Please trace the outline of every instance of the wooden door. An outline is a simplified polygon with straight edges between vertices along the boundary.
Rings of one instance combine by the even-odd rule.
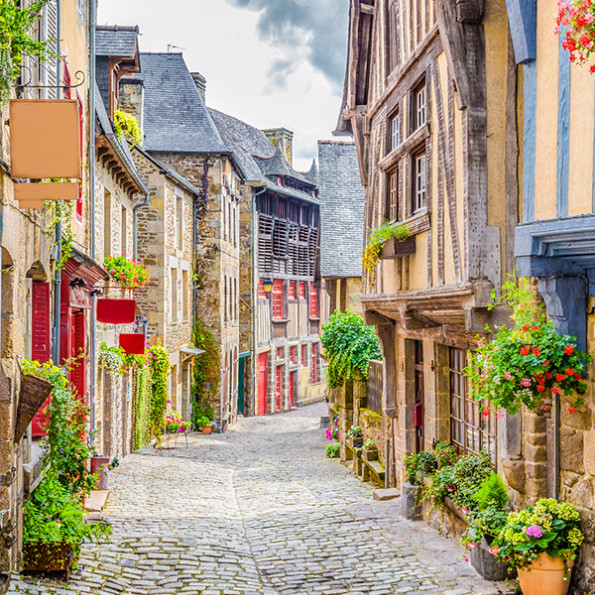
[[[415,392],[414,415],[414,423],[416,434],[416,452],[421,452],[424,448],[424,380],[423,357],[423,343],[420,341],[415,341]]]
[[[73,365],[70,375],[70,379],[76,390],[77,396],[84,402],[86,402],[86,322],[85,313],[82,309],[73,313],[72,317],[71,338],[71,357],[77,358]]]
[[[267,353],[260,353],[258,361],[258,401],[257,414],[259,415],[266,414],[267,410],[267,392],[268,388],[267,384]]]

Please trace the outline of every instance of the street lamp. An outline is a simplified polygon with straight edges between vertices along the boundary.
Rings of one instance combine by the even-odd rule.
[[[273,287],[273,280],[267,278],[262,280],[262,286],[265,293],[269,293],[272,291]]]

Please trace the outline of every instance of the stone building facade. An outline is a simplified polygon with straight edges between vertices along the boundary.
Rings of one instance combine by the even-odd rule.
[[[240,319],[245,360],[241,368],[244,374],[244,414],[260,414],[277,412],[321,399],[325,388],[319,339],[320,325],[319,232],[319,204],[314,167],[307,175],[296,172],[291,165],[293,133],[284,128],[261,131],[235,118],[211,108],[210,112],[223,139],[234,151],[247,178],[241,192],[241,207],[240,216],[242,235],[240,290],[242,298]],[[265,291],[265,283],[271,285],[271,291]]]

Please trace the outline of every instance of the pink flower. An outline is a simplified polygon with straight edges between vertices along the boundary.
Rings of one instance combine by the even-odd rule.
[[[521,385],[524,387],[530,387],[532,382],[531,380],[527,378],[523,378],[521,382]]]
[[[504,373],[505,378],[508,380],[510,380],[512,376],[512,374],[508,371]]]
[[[539,539],[543,536],[543,532],[540,526],[536,525],[532,525],[526,529],[526,534],[530,537],[536,538]]]

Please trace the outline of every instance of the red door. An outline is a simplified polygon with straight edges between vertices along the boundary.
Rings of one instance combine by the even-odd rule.
[[[50,360],[51,354],[50,325],[50,283],[34,281],[32,285],[32,359],[41,362],[45,362]],[[32,421],[32,435],[35,437],[45,436],[46,433],[44,428],[47,422],[49,402],[49,397],[35,415]]]
[[[293,405],[294,392],[295,382],[295,378],[296,372],[294,371],[289,373],[289,387],[288,404],[288,408],[291,409]]]
[[[276,399],[275,400],[275,410],[279,413],[282,409],[282,390],[283,370],[283,366],[276,366],[276,374],[275,395]]]
[[[72,316],[72,356],[78,358],[74,364],[70,374],[70,380],[74,386],[78,397],[86,403],[86,357],[79,357],[83,354],[86,354],[86,339],[85,314],[83,310],[75,312]]]
[[[267,353],[260,353],[258,361],[258,401],[257,414],[259,415],[266,414],[267,410]]]

